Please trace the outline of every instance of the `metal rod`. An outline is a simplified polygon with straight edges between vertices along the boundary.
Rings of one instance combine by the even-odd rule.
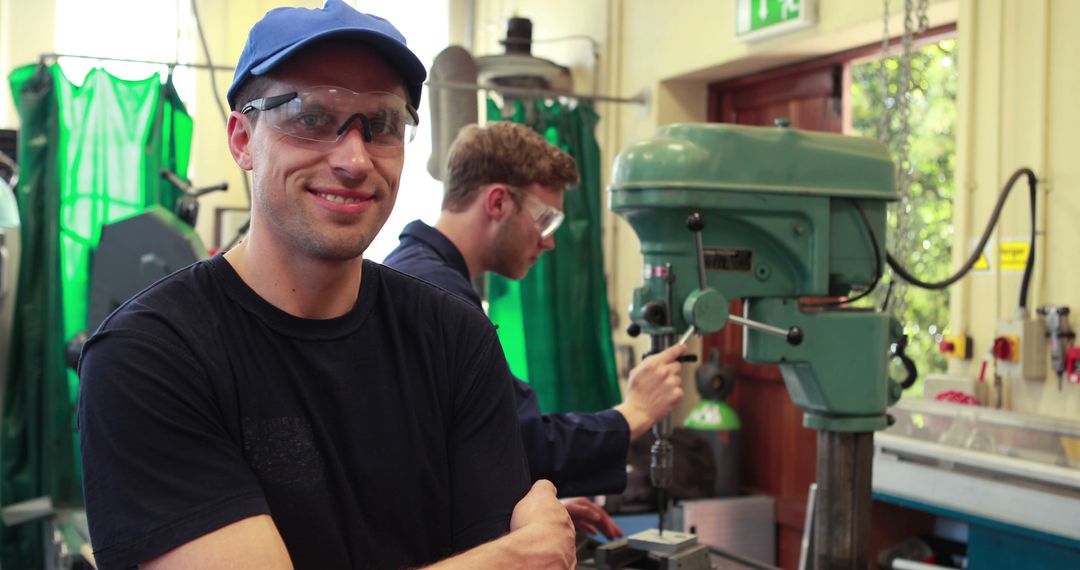
[[[729,318],[730,321],[747,328],[756,330],[767,333],[787,337],[789,330],[769,325],[734,315],[730,315]]]
[[[621,103],[632,103],[644,106],[647,102],[644,94],[629,98],[595,95],[579,94],[565,91],[503,86],[490,86],[457,82],[439,81],[429,81],[425,83],[429,88],[471,91],[491,91],[513,95],[545,97],[564,97],[582,100]]]
[[[50,53],[40,55],[42,61],[49,59],[68,58],[136,63],[167,66],[171,68],[180,67],[186,67],[196,69],[202,69],[226,72],[232,72],[236,69],[231,67],[193,63],[168,62],[123,58],[82,55]]]
[[[707,281],[703,247],[703,239],[700,231],[694,231],[699,283],[699,287],[703,292],[707,287]]]
[[[675,278],[673,271],[673,267],[671,263],[665,263],[664,279],[665,297],[667,308],[665,312],[666,322],[666,326],[670,328],[673,324],[673,313],[674,309],[673,294],[673,285]],[[671,341],[674,337],[673,333],[670,339],[664,345],[661,350],[670,346]]]
[[[694,325],[690,325],[686,331],[679,338],[676,344],[685,344],[689,339],[696,331],[696,327]]]

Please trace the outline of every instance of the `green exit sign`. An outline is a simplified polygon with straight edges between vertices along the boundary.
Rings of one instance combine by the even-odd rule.
[[[765,38],[812,26],[816,21],[816,2],[812,0],[736,0],[736,35],[738,39],[751,41]]]

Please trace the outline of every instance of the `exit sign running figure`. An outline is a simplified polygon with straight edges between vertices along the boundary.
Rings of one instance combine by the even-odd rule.
[[[816,0],[736,0],[736,37],[741,40],[754,41],[808,27],[816,24]]]

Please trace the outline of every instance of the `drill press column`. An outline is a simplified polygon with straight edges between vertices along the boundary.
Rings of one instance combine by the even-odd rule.
[[[870,567],[868,558],[870,539],[873,432],[851,432],[818,431],[817,478],[818,488],[815,504],[814,520],[822,522],[815,527],[813,568],[819,570],[864,570]]]

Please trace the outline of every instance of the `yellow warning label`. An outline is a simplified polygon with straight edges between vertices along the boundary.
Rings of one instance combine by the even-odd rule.
[[[1026,241],[1016,241],[1006,242],[1002,241],[1000,245],[999,257],[1001,270],[1006,271],[1023,271],[1026,265],[1030,249],[1030,243]]]
[[[972,268],[975,270],[989,270],[990,266],[988,258],[984,251],[979,257],[975,263]]]

